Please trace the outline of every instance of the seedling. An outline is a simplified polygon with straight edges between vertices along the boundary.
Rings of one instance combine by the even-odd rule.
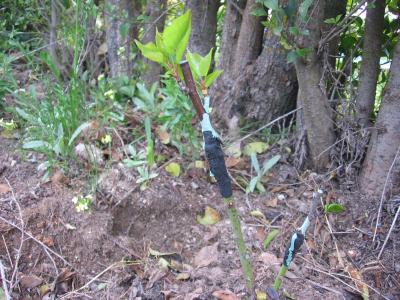
[[[72,202],[73,202],[75,206],[75,210],[79,213],[80,212],[86,212],[90,211],[90,208],[92,204],[93,200],[93,196],[91,195],[88,195],[84,196],[76,196],[72,198]]]
[[[212,83],[222,72],[220,69],[209,74],[211,66],[211,52],[206,56],[202,58],[199,54],[189,53],[186,58],[189,62],[181,62],[185,50],[190,37],[191,29],[191,12],[189,9],[186,13],[172,21],[170,25],[166,27],[163,33],[156,32],[156,40],[145,45],[137,41],[135,41],[144,56],[149,59],[158,63],[167,69],[167,73],[171,74],[178,83],[182,91],[187,92],[191,100],[197,114],[201,121],[206,156],[212,173],[217,180],[221,194],[227,207],[227,211],[229,216],[234,234],[234,239],[239,252],[239,256],[246,281],[248,290],[250,294],[254,295],[254,277],[249,255],[245,245],[241,228],[240,220],[237,213],[232,192],[231,181],[226,168],[220,140],[218,135],[212,127],[209,114],[210,110],[208,105],[209,101],[207,89]]]

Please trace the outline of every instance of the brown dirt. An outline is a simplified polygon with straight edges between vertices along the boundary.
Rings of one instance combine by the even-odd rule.
[[[70,299],[216,299],[211,294],[218,290],[229,290],[243,298],[245,285],[241,275],[239,261],[231,236],[230,225],[216,186],[207,182],[204,174],[184,174],[177,178],[171,177],[162,170],[145,191],[135,189],[136,174],[119,163],[113,163],[100,177],[94,205],[89,213],[77,213],[71,200],[74,195],[85,193],[88,185],[83,174],[67,180],[44,181],[37,168],[44,158],[37,154],[15,152],[18,147],[15,141],[0,137],[0,184],[10,185],[11,190],[0,194],[0,259],[4,266],[7,279],[11,280],[14,271],[12,299]],[[364,281],[387,299],[400,299],[399,230],[395,229],[380,262],[375,261],[394,215],[393,209],[386,206],[377,238],[378,243],[372,243],[373,221],[377,211],[371,209],[355,210],[362,198],[357,194],[345,193],[333,188],[329,182],[324,185],[332,202],[341,202],[348,208],[345,214],[328,217],[335,234],[338,252],[323,215],[309,230],[306,244],[296,258],[288,278],[284,279],[281,292],[282,299],[290,296],[296,299],[361,299],[361,295],[350,288],[356,286],[345,270],[359,270]],[[247,197],[239,190],[234,192],[247,243],[250,249],[255,269],[257,289],[263,290],[272,285],[285,248],[294,229],[300,225],[310,205],[314,176],[305,174],[301,178],[289,164],[281,162],[267,183],[269,191],[264,195]],[[222,221],[212,226],[198,225],[196,217],[208,205],[222,214]],[[267,233],[275,227],[281,231],[266,251],[261,242]],[[254,209],[264,213],[266,220],[262,222],[250,214]],[[3,220],[25,227],[21,246],[21,232]],[[150,249],[171,253],[159,257],[148,254]],[[160,257],[169,262],[171,266],[166,270],[159,265]],[[369,288],[370,299],[385,299]],[[206,266],[196,266],[195,261],[203,262]],[[184,273],[186,280],[177,280]],[[20,206],[23,224],[19,219]],[[189,164],[181,161],[181,165]]]

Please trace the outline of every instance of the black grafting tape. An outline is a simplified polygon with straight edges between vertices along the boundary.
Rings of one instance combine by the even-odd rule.
[[[211,171],[215,177],[219,185],[220,192],[223,198],[227,198],[232,196],[232,190],[231,181],[229,176],[225,165],[224,154],[221,147],[221,141],[217,138],[213,137],[212,132],[208,131],[203,132],[205,147],[205,151],[206,155]]]
[[[286,251],[284,258],[283,263],[286,267],[289,267],[290,264],[293,260],[297,252],[298,252],[304,241],[304,236],[302,233],[298,232],[296,232],[292,237],[290,246],[288,248]]]

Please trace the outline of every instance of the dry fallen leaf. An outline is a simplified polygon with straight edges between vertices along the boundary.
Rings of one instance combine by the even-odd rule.
[[[244,160],[240,158],[231,157],[227,157],[226,159],[225,157],[225,163],[227,168],[231,168],[236,166]]]
[[[157,127],[156,132],[157,137],[158,137],[161,142],[161,143],[166,144],[170,143],[170,134],[167,132],[165,128],[161,127]]]
[[[272,198],[274,199],[270,199],[266,201],[266,206],[271,207],[276,207],[277,205],[278,199],[276,198]]]
[[[204,216],[197,215],[197,222],[203,225],[213,225],[217,223],[221,220],[221,217],[218,211],[208,206],[205,209]]]
[[[228,290],[220,290],[218,291],[214,291],[212,295],[218,299],[223,300],[239,300],[241,299],[232,292]]]
[[[63,173],[61,170],[57,169],[54,173],[51,178],[52,183],[55,184],[66,184],[68,183],[68,179]]]
[[[364,300],[368,300],[369,298],[369,292],[367,284],[364,282],[361,274],[357,269],[350,265],[347,265],[345,269],[353,280],[357,288],[361,294]]]
[[[11,192],[11,188],[6,184],[0,184],[0,195],[8,193],[10,190]]]
[[[36,287],[40,285],[43,281],[42,279],[35,275],[23,275],[20,280],[20,282],[21,286],[28,289]]]
[[[209,265],[218,261],[218,243],[215,243],[215,244],[208,246],[203,247],[196,255],[194,259],[194,262],[195,266],[200,267],[204,267],[209,266]]]

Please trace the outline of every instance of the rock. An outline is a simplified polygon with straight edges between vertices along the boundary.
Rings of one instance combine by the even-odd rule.
[[[93,145],[86,145],[82,143],[79,143],[75,148],[75,153],[77,157],[87,162],[97,165],[104,165],[104,160],[102,151],[100,149]]]

